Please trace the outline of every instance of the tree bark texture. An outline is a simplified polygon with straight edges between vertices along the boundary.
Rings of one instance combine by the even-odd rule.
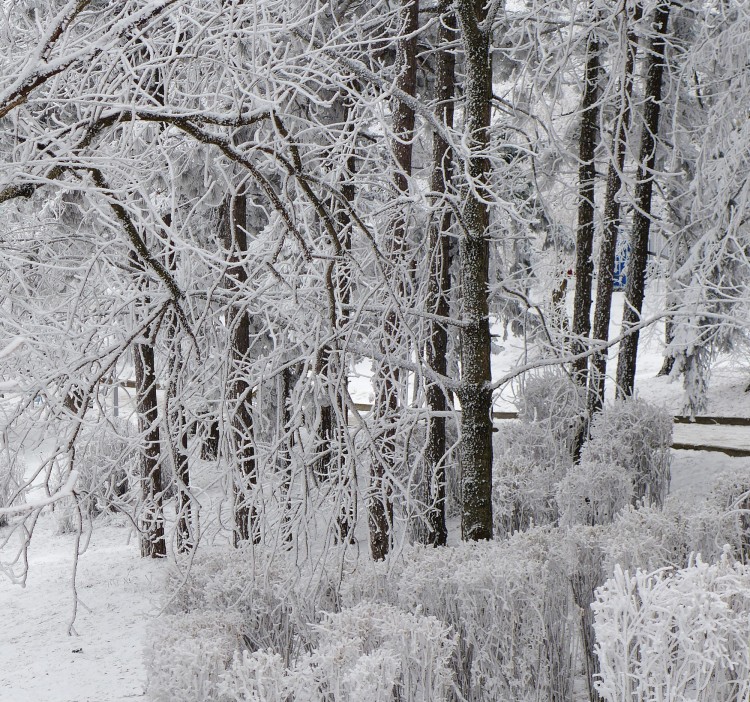
[[[228,267],[226,273],[226,288],[235,294],[236,298],[227,319],[230,336],[230,360],[228,393],[230,420],[230,448],[232,452],[234,491],[234,529],[233,542],[235,546],[244,541],[260,542],[258,518],[253,501],[257,480],[257,469],[253,433],[252,401],[253,389],[248,380],[246,367],[249,360],[250,342],[250,320],[246,309],[242,302],[242,293],[249,276],[243,262],[244,255],[247,250],[247,203],[245,194],[236,194],[225,202],[222,208],[222,231],[228,253]]]
[[[467,168],[471,183],[466,192],[463,216],[466,229],[460,241],[461,294],[463,310],[461,333],[461,378],[459,394],[462,409],[460,462],[462,498],[462,538],[466,540],[491,539],[493,532],[491,495],[492,491],[492,450],[490,340],[488,297],[489,293],[489,231],[488,184],[490,165],[487,155],[490,139],[491,66],[489,35],[482,27],[485,11],[483,0],[458,0],[454,6],[461,34],[465,57],[464,120],[468,143]]]
[[[655,33],[651,40],[647,62],[646,79],[644,91],[643,125],[636,178],[634,212],[631,239],[631,252],[628,268],[622,324],[622,333],[631,332],[621,343],[618,357],[617,380],[617,397],[629,397],[634,391],[639,331],[630,329],[640,321],[645,289],[645,279],[651,218],[651,206],[656,154],[656,139],[658,132],[667,30],[671,6],[669,2],[661,2],[656,8],[652,25]]]
[[[572,327],[574,353],[579,354],[587,349],[591,323],[593,268],[592,256],[594,236],[595,190],[596,167],[595,156],[599,138],[599,102],[601,67],[600,62],[600,44],[595,28],[589,34],[587,45],[587,57],[584,80],[584,91],[582,99],[579,145],[579,182],[575,288]],[[588,359],[584,357],[573,363],[573,376],[579,385],[586,387]]]
[[[376,560],[383,560],[391,548],[393,513],[391,476],[396,466],[396,426],[398,419],[400,369],[388,362],[388,356],[397,354],[402,342],[398,313],[392,305],[386,314],[382,336],[381,351],[384,361],[379,363],[376,370],[376,415],[381,424],[377,451],[373,452],[370,475],[369,516],[371,556]],[[393,137],[391,147],[395,164],[394,185],[397,195],[408,195],[412,166],[412,144],[414,133],[415,116],[413,108],[400,100],[395,100],[393,108]],[[418,26],[419,0],[403,0],[401,4],[402,33],[397,42],[396,69],[396,86],[410,96],[416,94],[416,33]],[[388,253],[397,276],[398,298],[403,299],[405,289],[403,281],[404,251],[407,221],[400,208],[396,216]]]
[[[442,547],[447,542],[445,470],[446,448],[446,419],[444,414],[448,407],[445,390],[437,383],[429,381],[426,390],[426,399],[429,411],[425,458],[427,466],[428,502],[426,543]],[[451,209],[444,204],[439,219],[429,230],[429,255],[430,259],[428,311],[442,318],[448,318],[451,280],[451,251],[449,234],[452,222]],[[449,45],[455,38],[456,22],[448,0],[442,0],[439,5],[441,23],[438,32],[435,72],[435,96],[440,117],[448,129],[453,128],[454,114],[453,102],[455,75],[455,56]],[[431,189],[436,196],[445,194],[453,173],[452,158],[448,143],[436,131],[433,135]],[[430,323],[430,335],[426,350],[427,366],[438,374],[447,376],[448,329],[444,322],[435,320]]]
[[[637,49],[636,37],[632,27],[641,18],[641,5],[637,4],[633,10],[632,21],[623,12],[623,22],[629,25],[626,31],[626,55],[621,84],[619,117],[616,122],[612,142],[612,157],[608,170],[604,207],[604,231],[599,253],[596,304],[592,334],[593,338],[604,342],[608,341],[613,291],[613,278],[618,238],[621,225],[620,198],[627,143],[626,135],[630,125],[633,78]],[[607,361],[607,352],[597,352],[590,358],[592,367],[589,396],[589,416],[601,410],[604,398]]]
[[[163,485],[160,461],[161,454],[156,385],[155,360],[154,346],[150,341],[133,345],[133,355],[135,374],[135,386],[139,433],[141,437],[140,472],[144,513],[141,522],[140,547],[142,557],[160,558],[166,556],[166,547],[162,499]],[[148,337],[150,330],[146,329],[143,336]]]

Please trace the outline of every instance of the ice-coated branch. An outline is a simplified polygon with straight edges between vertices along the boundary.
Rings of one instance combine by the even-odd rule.
[[[74,488],[79,475],[78,471],[72,469],[64,485],[56,492],[50,496],[26,502],[25,504],[0,508],[0,515],[8,515],[22,513],[41,509],[54,503],[66,497],[74,495]]]

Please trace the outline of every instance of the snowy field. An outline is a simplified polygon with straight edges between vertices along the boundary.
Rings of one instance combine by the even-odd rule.
[[[73,614],[73,555],[76,543],[74,534],[57,535],[54,515],[45,513],[38,523],[29,553],[29,576],[24,588],[0,576],[0,610],[2,617],[0,636],[0,702],[117,702],[145,698],[146,674],[142,657],[146,628],[158,618],[162,576],[167,564],[140,558],[135,537],[123,517],[113,517],[97,522],[87,547],[79,560],[76,584],[79,604],[73,631],[69,632]],[[673,451],[672,494],[698,499],[723,474],[749,474],[750,458],[732,458],[719,452]],[[675,415],[681,411],[682,391],[681,383],[654,377],[661,363],[661,333],[657,327],[644,337],[637,385],[640,397],[669,408]],[[750,417],[750,394],[743,392],[748,382],[747,369],[740,368],[736,360],[726,359],[718,364],[712,378],[708,407],[708,414]],[[750,449],[750,427],[709,427],[683,424],[674,426],[676,442],[714,444]],[[518,340],[510,339],[493,363],[497,376],[508,370],[523,350]],[[368,401],[369,382],[363,377],[354,381],[353,393],[355,401]],[[497,409],[512,409],[512,391],[500,397]]]

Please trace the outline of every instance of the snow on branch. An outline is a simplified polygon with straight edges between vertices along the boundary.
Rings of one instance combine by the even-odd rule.
[[[15,506],[0,508],[0,515],[5,515],[16,514],[43,508],[52,504],[62,499],[73,495],[75,486],[79,475],[77,470],[71,471],[65,484],[55,493],[47,497],[36,500],[29,501],[24,504]]]

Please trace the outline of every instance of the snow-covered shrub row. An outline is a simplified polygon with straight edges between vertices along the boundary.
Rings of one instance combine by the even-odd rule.
[[[699,554],[708,562],[717,560],[728,546],[733,557],[742,560],[743,549],[750,535],[742,525],[743,512],[728,509],[721,494],[710,496],[701,503],[687,505],[679,499],[668,499],[663,509],[653,507],[629,508],[620,513],[609,530],[603,546],[606,552],[605,566],[610,573],[616,564],[632,572],[637,568],[650,571],[667,566],[682,568],[686,566],[692,553]]]
[[[172,572],[169,585],[176,590],[164,614],[151,630],[146,655],[151,698],[158,702],[181,702],[185,700],[283,702],[293,699],[299,702],[390,702],[396,693],[403,702],[447,701],[452,687],[451,660],[455,643],[448,626],[434,618],[416,615],[385,604],[363,604],[338,612],[325,612],[338,606],[329,588],[303,589],[299,574],[284,557],[264,557],[250,547],[235,551],[219,551],[198,558],[188,573]]]
[[[243,645],[242,634],[244,630],[240,613],[235,610],[205,610],[161,616],[150,627],[145,655],[149,698],[154,702],[184,702],[190,700],[199,700],[203,702],[217,702],[222,699],[219,693],[219,684],[222,674],[231,663],[234,655]]]
[[[584,444],[580,463],[574,466],[571,447],[581,427],[582,398],[579,389],[567,376],[547,375],[527,381],[519,407],[519,422],[503,425],[495,444],[495,460],[493,468],[493,509],[495,533],[502,537],[543,524],[607,524],[628,504],[663,505],[669,488],[672,418],[666,411],[636,399],[618,401],[604,409],[594,419],[589,440]]]
[[[639,571],[633,576],[617,567],[614,576],[598,590],[595,605],[595,627],[600,666],[599,694],[609,702],[643,702],[681,700],[720,702],[747,700],[750,693],[750,568],[725,558],[711,566],[699,560],[676,572],[665,569],[650,573]]]
[[[567,532],[557,529],[537,528],[501,542],[464,544],[448,549],[412,547],[391,559],[401,562],[388,570],[388,580],[380,578],[387,566],[378,574],[369,569],[349,575],[342,590],[342,600],[349,605],[352,598],[363,597],[371,601],[381,598],[395,603],[405,610],[433,616],[452,628],[458,638],[452,665],[460,693],[468,702],[493,701],[505,699],[537,701],[570,698],[579,641],[578,614],[572,597],[571,580],[577,572],[575,543]],[[592,587],[601,583],[597,570]]]
[[[169,572],[165,590],[171,594],[165,611],[173,614],[212,610],[225,610],[237,612],[243,627],[246,644],[251,650],[270,649],[280,654],[285,662],[295,659],[311,640],[310,627],[322,611],[337,608],[335,591],[325,572],[302,577],[299,569],[284,552],[274,553],[249,544],[238,549],[225,549],[207,550],[199,554],[185,571],[175,568]]]
[[[391,702],[395,699],[405,702],[447,702],[452,688],[452,676],[449,664],[454,645],[449,629],[435,618],[414,615],[388,605],[364,603],[336,614],[326,614],[322,623],[316,627],[316,646],[290,666],[286,666],[281,656],[270,651],[236,652],[232,664],[220,675],[221,702],[286,702],[291,699],[297,702]]]
[[[628,398],[604,407],[593,419],[588,440],[582,449],[581,462],[622,467],[633,481],[633,504],[664,505],[669,488],[671,453],[672,417],[664,408],[656,407],[636,398]]]

